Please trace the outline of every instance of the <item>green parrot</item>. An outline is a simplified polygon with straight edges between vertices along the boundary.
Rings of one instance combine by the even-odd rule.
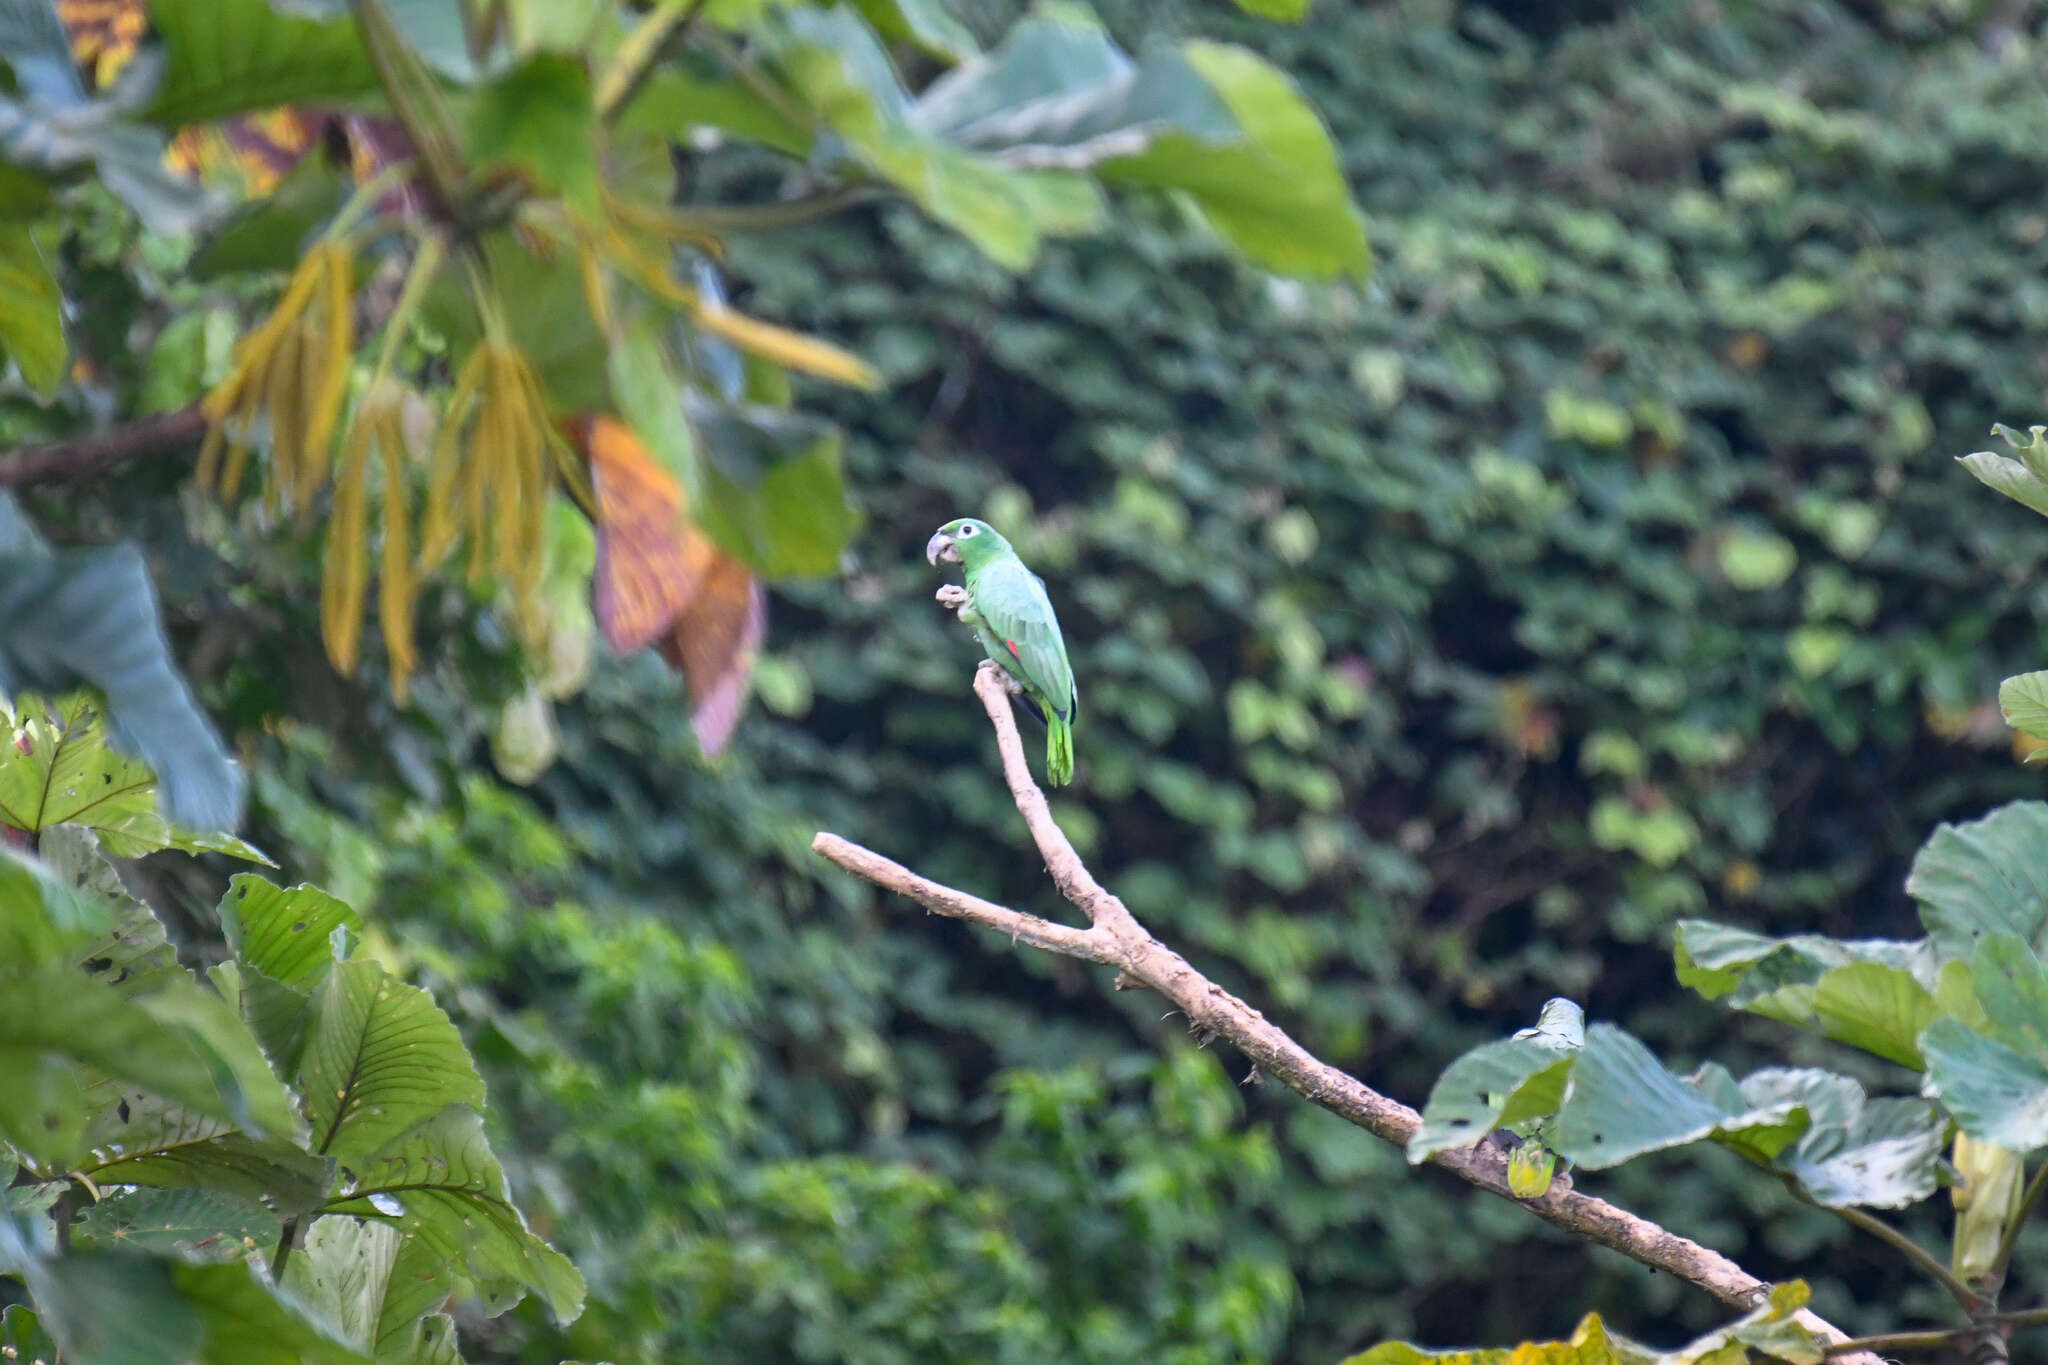
[[[1047,728],[1047,777],[1054,786],[1066,785],[1073,776],[1072,728],[1077,714],[1077,690],[1060,627],[1042,581],[1025,566],[1007,540],[982,520],[963,518],[947,522],[929,539],[926,550],[929,563],[957,563],[963,567],[965,588],[949,584],[938,589],[938,600],[974,629],[987,654],[1007,672],[1037,709]]]

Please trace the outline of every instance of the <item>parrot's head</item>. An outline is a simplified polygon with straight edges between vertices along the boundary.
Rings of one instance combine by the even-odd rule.
[[[926,549],[927,559],[931,564],[950,563],[971,567],[997,557],[1009,550],[1008,542],[985,522],[971,518],[961,518],[947,523],[938,529],[928,541]]]

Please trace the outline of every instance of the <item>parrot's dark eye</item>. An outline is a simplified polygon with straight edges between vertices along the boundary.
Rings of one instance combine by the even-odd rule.
[[[977,534],[977,529],[971,525],[966,525],[961,528],[957,534],[961,538],[966,538]]]

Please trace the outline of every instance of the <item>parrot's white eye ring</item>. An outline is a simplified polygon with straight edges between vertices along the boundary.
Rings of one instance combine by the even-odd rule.
[[[957,533],[958,538],[966,538],[977,534],[977,528],[971,525],[967,525],[962,527]]]

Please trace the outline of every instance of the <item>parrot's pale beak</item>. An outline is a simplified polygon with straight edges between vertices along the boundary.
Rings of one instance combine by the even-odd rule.
[[[935,566],[942,562],[959,564],[960,557],[952,537],[942,531],[934,534],[927,543],[926,552],[928,563]]]

